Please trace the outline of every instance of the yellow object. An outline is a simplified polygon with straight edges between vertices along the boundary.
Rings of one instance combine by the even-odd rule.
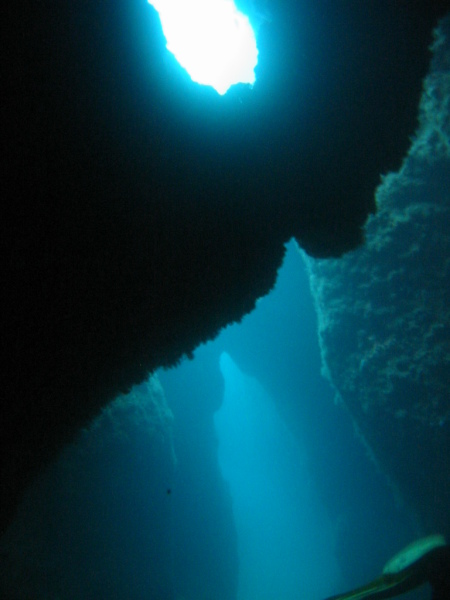
[[[445,546],[446,542],[444,536],[436,534],[415,541],[399,552],[393,558],[388,561],[383,570],[383,574],[392,574],[397,573],[409,566],[414,562],[436,547]]]

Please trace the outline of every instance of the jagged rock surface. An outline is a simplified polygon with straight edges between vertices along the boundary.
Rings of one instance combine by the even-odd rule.
[[[311,276],[311,285],[319,313],[320,336],[324,369],[382,468],[399,487],[406,501],[414,507],[426,529],[450,531],[450,483],[449,470],[450,448],[450,99],[450,20],[446,19],[435,40],[432,69],[425,83],[420,115],[420,128],[400,172],[386,176],[377,193],[377,214],[368,220],[365,246],[338,260],[308,260]]]
[[[167,52],[156,12],[139,0],[89,0],[84,3],[43,1],[28,7],[13,1],[5,6],[3,26],[4,92],[2,98],[2,138],[6,152],[1,199],[2,272],[0,338],[2,344],[0,447],[0,532],[4,529],[29,481],[104,405],[161,366],[172,364],[254,308],[256,299],[271,290],[283,256],[283,244],[293,235],[311,255],[337,256],[361,243],[364,220],[374,208],[374,193],[380,172],[399,167],[414,126],[422,79],[428,68],[431,31],[447,2],[417,1],[405,7],[390,0],[343,1],[337,10],[335,0],[285,0],[274,3],[275,19],[261,34],[258,84],[253,90],[238,88],[221,100],[213,90],[192,85]]]

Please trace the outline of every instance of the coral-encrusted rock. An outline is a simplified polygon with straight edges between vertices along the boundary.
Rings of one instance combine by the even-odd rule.
[[[377,193],[378,212],[368,221],[365,246],[340,260],[309,261],[312,288],[320,316],[320,334],[324,368],[379,462],[401,489],[427,526],[449,530],[450,518],[450,233],[450,20],[446,19],[435,39],[432,70],[425,83],[420,115],[420,128],[400,172],[385,177]]]

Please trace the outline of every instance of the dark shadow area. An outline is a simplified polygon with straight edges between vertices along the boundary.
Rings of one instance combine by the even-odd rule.
[[[273,7],[273,22],[261,33],[259,83],[252,89],[238,89],[221,99],[211,89],[195,87],[167,54],[156,14],[144,1],[45,2],[27,6],[9,1],[4,11],[2,127],[6,157],[2,187],[1,232],[3,278],[1,296],[2,388],[0,530],[5,527],[31,477],[59,451],[111,398],[143,380],[151,370],[176,363],[203,341],[213,338],[225,324],[240,320],[273,285],[283,254],[283,243],[294,236],[311,255],[338,255],[362,242],[361,226],[374,207],[373,192],[381,174],[399,165],[414,130],[421,81],[427,70],[432,29],[448,3],[369,1],[284,1]]]

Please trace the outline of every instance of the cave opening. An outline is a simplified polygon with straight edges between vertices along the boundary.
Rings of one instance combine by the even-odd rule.
[[[149,0],[150,4],[157,10],[167,43],[166,47],[175,57],[182,68],[186,70],[193,81],[201,85],[211,86],[221,95],[225,94],[231,86],[239,83],[252,85],[255,81],[255,68],[258,62],[258,51],[254,29],[247,16],[240,12],[232,0]]]

